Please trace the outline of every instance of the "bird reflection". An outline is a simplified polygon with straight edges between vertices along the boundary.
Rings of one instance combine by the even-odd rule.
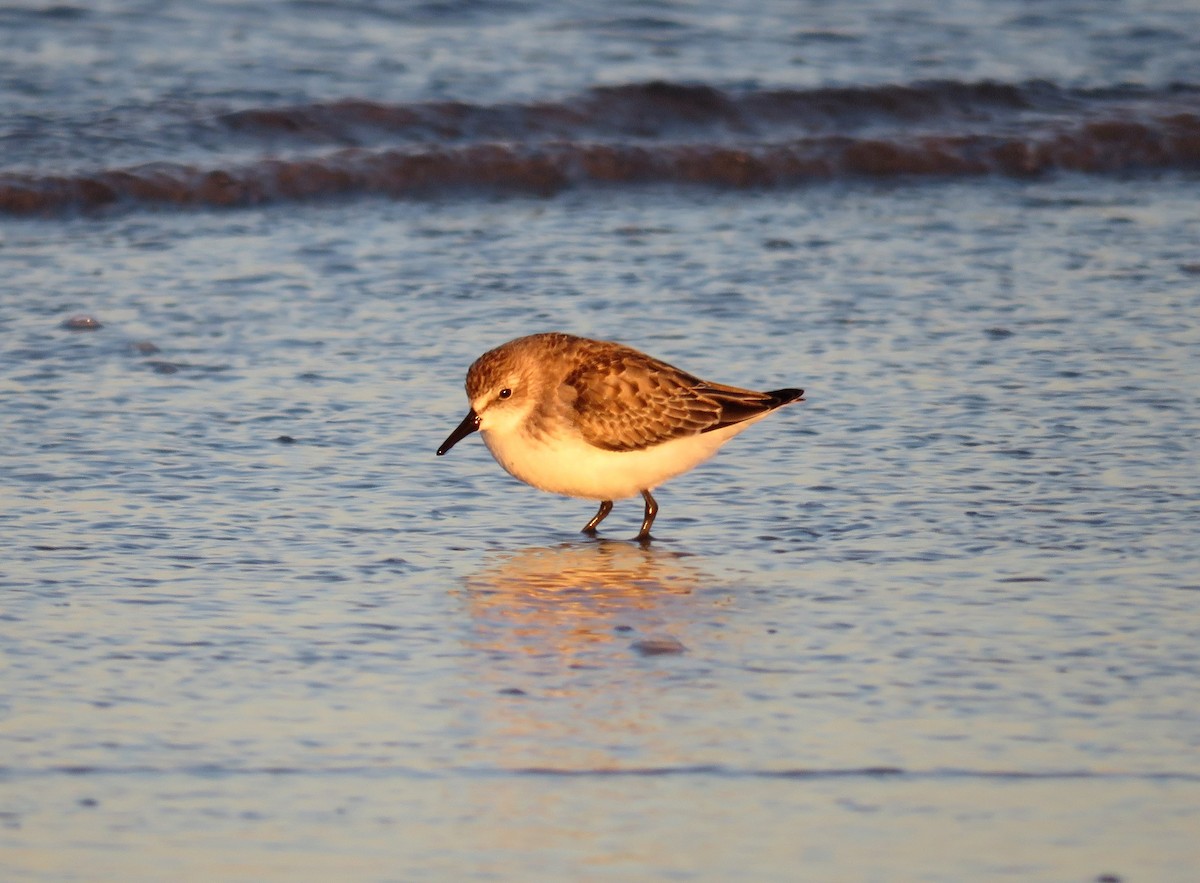
[[[466,594],[476,633],[476,647],[497,653],[578,660],[585,655],[619,651],[623,656],[637,639],[672,637],[672,609],[701,584],[702,574],[688,561],[692,556],[618,542],[601,541],[532,548],[505,555],[465,580]]]
[[[638,645],[645,642],[673,643],[682,651],[712,614],[712,600],[696,596],[704,581],[695,557],[619,542],[600,541],[530,549],[503,555],[465,581],[464,596],[471,622],[468,701],[459,725],[468,751],[477,752],[480,763],[506,768],[615,769],[627,752],[651,751],[658,758],[674,758],[678,747],[647,713],[671,687],[675,663],[650,661]]]

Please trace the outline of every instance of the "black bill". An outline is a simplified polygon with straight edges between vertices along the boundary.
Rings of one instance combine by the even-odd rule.
[[[472,407],[463,420],[436,451],[438,456],[444,455],[458,442],[468,435],[479,429],[480,419]]]

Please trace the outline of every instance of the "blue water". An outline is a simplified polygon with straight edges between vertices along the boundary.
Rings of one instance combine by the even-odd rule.
[[[410,201],[365,195],[221,210],[161,206],[0,218],[0,654],[0,877],[13,880],[899,880],[1192,881],[1200,855],[1200,543],[1200,398],[1200,219],[1194,169],[1118,173],[834,180],[788,189],[709,189],[666,184],[575,189],[540,198],[468,192]],[[961,3],[910,13],[874,5],[636,6],[119,3],[3,11],[3,139],[16,172],[257,155],[262,143],[187,141],[219,112],[333,100],[554,100],[596,85],[661,79],[735,88],[1045,77],[1066,88],[1199,82],[1193,9]],[[509,478],[472,437],[441,459],[433,452],[466,411],[462,374],[480,352],[518,335],[552,329],[623,341],[712,380],[762,388],[804,386],[809,399],[748,430],[710,463],[656,491],[661,508],[650,548],[630,542],[642,516],[637,501],[619,501],[597,541],[577,534],[593,506],[540,493]]]

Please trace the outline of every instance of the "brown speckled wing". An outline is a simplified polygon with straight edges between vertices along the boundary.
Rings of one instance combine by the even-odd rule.
[[[564,379],[577,425],[585,440],[598,447],[613,451],[633,451],[740,422],[772,409],[778,403],[769,395],[705,382],[696,377],[629,348],[618,347],[592,353]]]

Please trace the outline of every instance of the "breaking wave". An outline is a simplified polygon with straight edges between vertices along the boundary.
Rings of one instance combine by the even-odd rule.
[[[35,216],[127,206],[236,207],[286,201],[368,197],[425,198],[467,194],[522,194],[544,196],[577,187],[668,184],[734,188],[783,188],[842,178],[936,178],[989,175],[1024,177],[1063,171],[1097,175],[1200,168],[1200,86],[1068,90],[1043,82],[1019,84],[945,82],[858,88],[724,91],[708,86],[654,82],[593,89],[562,102],[490,105],[443,102],[392,105],[353,100],[285,107],[239,109],[193,123],[207,134],[211,163],[171,161],[61,173],[0,171],[0,212]]]

